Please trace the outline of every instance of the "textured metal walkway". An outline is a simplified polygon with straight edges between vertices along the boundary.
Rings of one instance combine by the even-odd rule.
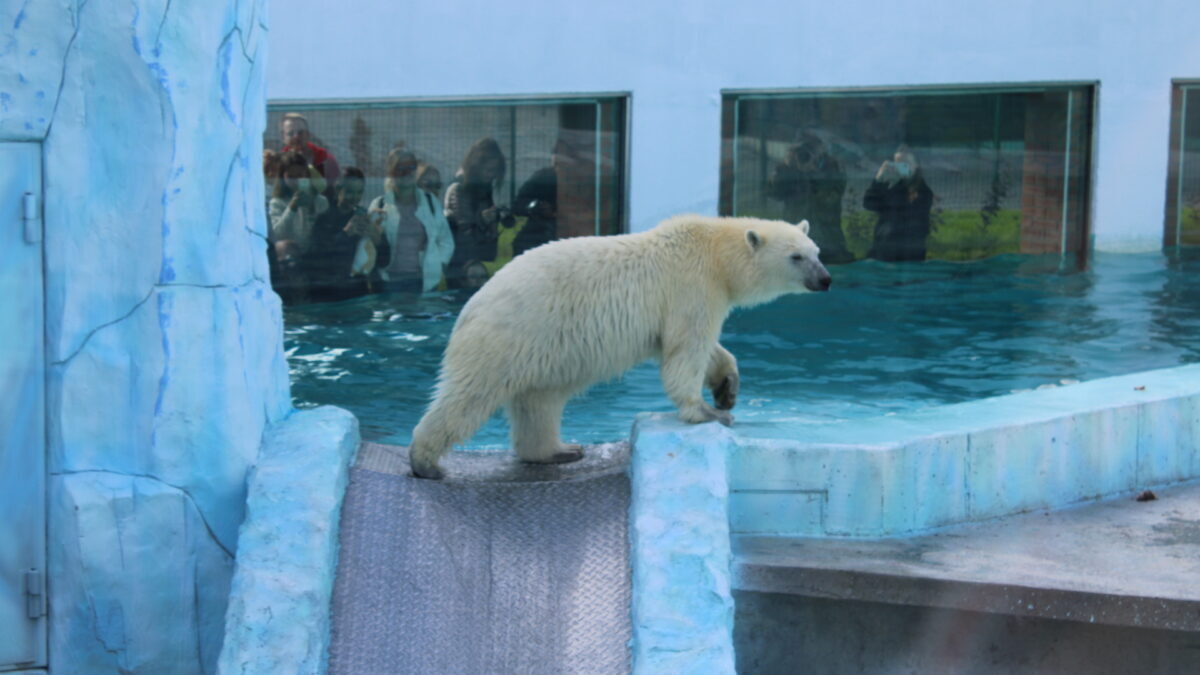
[[[624,443],[588,447],[586,459],[571,465],[530,467],[509,456],[454,452],[442,462],[448,475],[444,482],[411,479],[404,448],[366,443],[362,448],[349,485],[342,513],[339,566],[334,588],[329,673],[620,673],[629,671],[630,597],[627,526],[629,504],[628,445]]]

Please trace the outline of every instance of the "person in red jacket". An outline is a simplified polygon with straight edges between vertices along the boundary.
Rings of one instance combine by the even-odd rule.
[[[324,194],[332,202],[336,200],[336,195],[333,190],[341,175],[340,168],[335,157],[326,149],[317,145],[312,142],[307,119],[303,114],[293,112],[284,114],[280,124],[281,138],[283,146],[281,152],[295,151],[303,155],[325,180],[325,186],[317,186],[319,192]]]

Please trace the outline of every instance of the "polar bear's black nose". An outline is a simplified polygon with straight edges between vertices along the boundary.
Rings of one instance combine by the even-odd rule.
[[[821,292],[828,291],[832,283],[831,275],[826,271],[822,270],[821,272],[808,279],[805,284],[806,288],[811,291]]]

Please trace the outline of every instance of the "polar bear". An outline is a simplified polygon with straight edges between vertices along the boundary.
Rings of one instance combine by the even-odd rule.
[[[658,358],[663,386],[682,420],[693,424],[715,420],[730,426],[740,380],[735,358],[717,342],[723,322],[733,307],[756,306],[788,293],[829,290],[832,278],[818,258],[819,249],[808,236],[809,225],[747,218],[718,218],[687,215],[670,218],[649,231],[626,235],[558,240],[527,252],[500,270],[464,306],[451,333],[432,403],[414,430],[409,456],[414,476],[441,479],[439,460],[455,444],[470,438],[500,405],[507,408],[513,448],[523,462],[562,463],[581,459],[582,447],[560,441],[561,416],[567,400],[597,382],[614,378],[648,358]],[[716,407],[702,399],[704,385],[711,389]]]

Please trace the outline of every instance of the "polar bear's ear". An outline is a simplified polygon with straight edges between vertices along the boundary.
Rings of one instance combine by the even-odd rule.
[[[805,220],[800,221],[797,225],[805,235],[809,235],[810,225],[806,218]]]
[[[759,234],[753,230],[747,230],[746,237],[747,241],[752,251],[755,251],[762,245],[763,241]]]

